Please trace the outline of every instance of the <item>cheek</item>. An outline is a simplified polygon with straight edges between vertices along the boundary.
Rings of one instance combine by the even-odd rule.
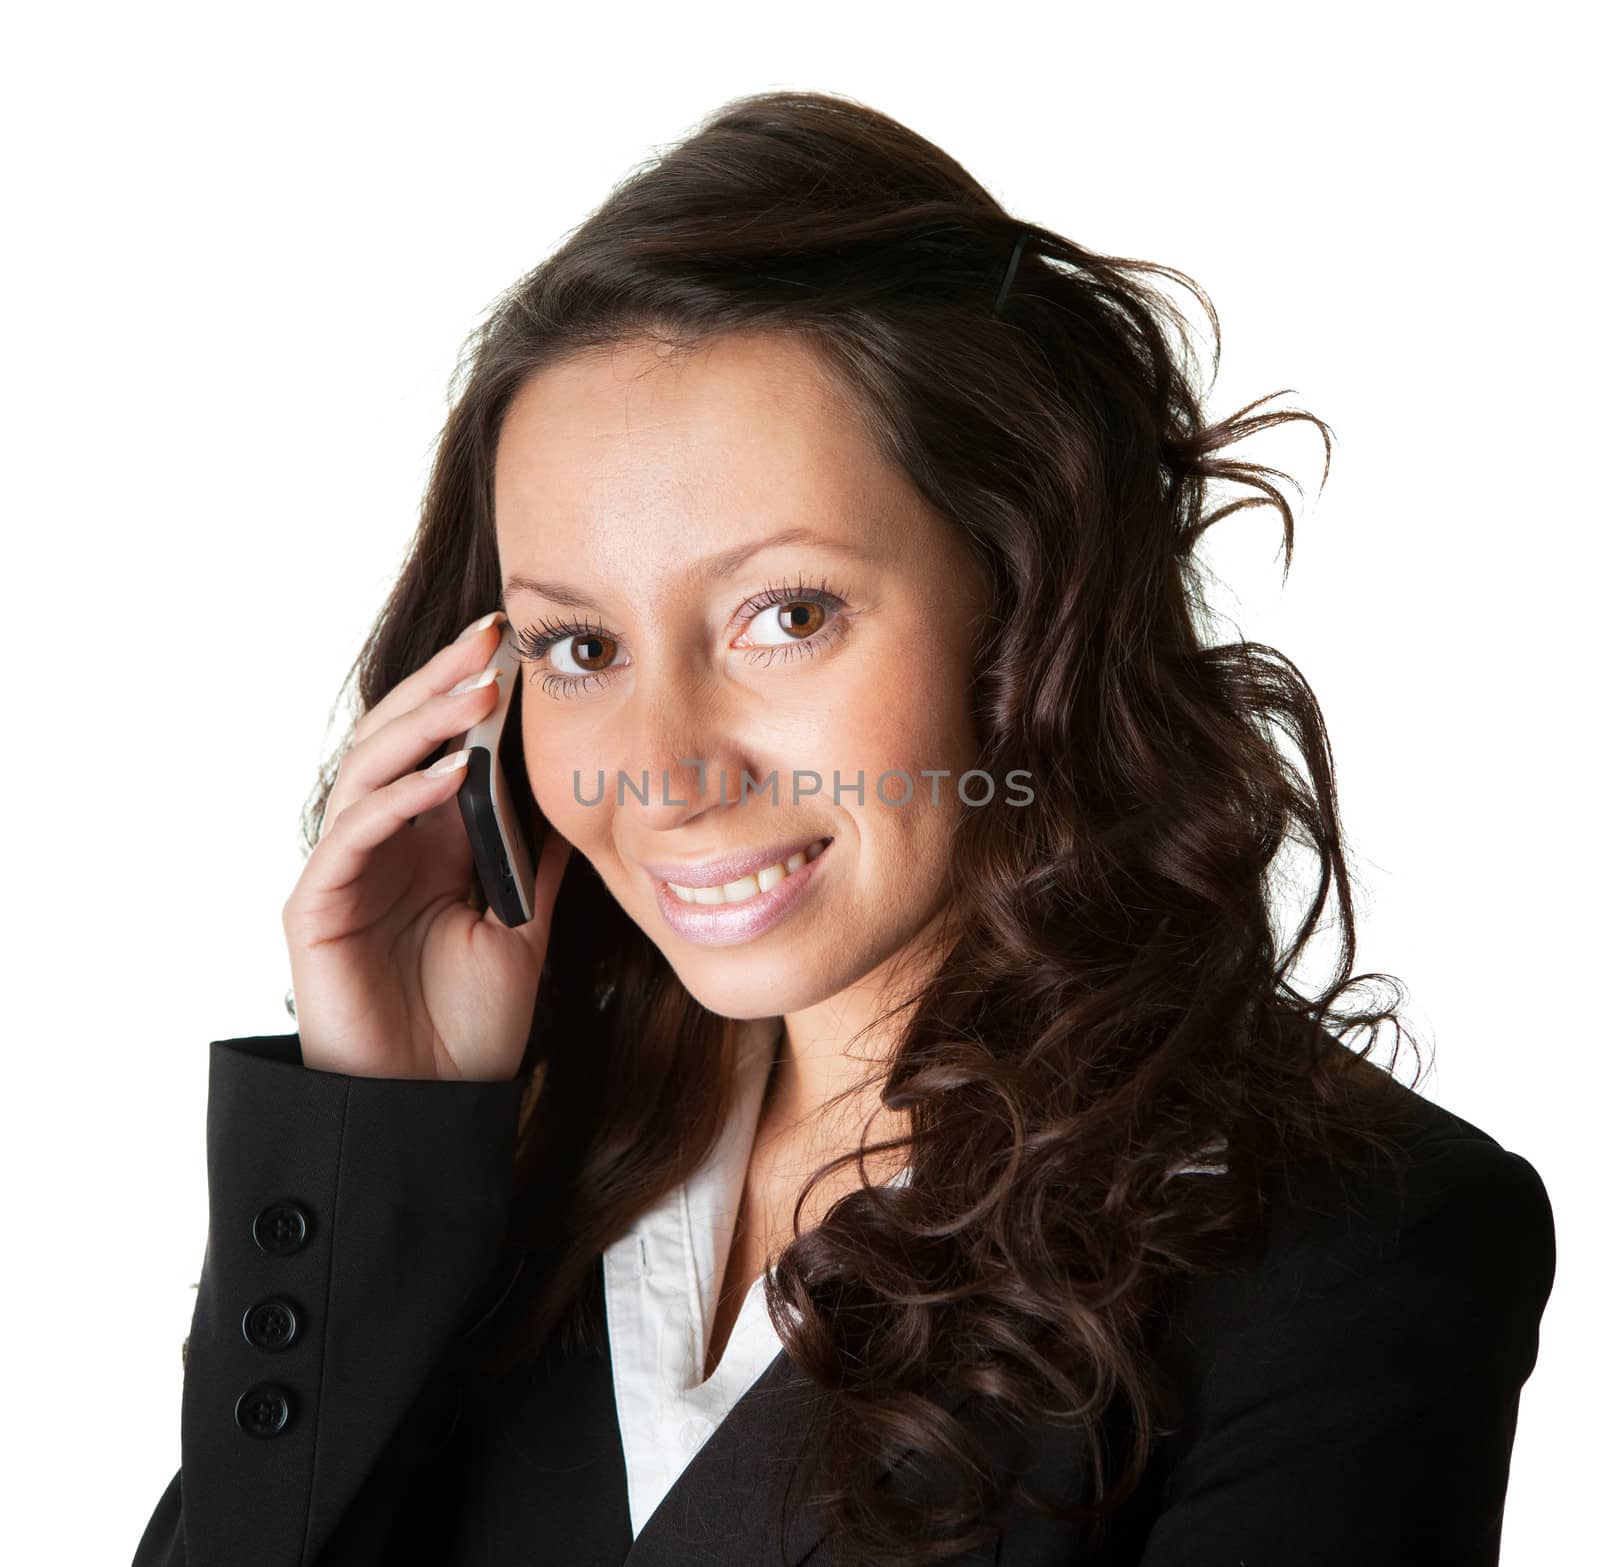
[[[535,802],[556,831],[582,852],[604,830],[605,802],[585,805],[583,799],[593,799],[599,786],[588,750],[582,744],[549,734],[548,728],[536,738],[524,731],[523,744],[524,763]]]
[[[822,731],[825,748],[838,760],[830,763],[853,776],[857,767],[866,771],[870,798],[877,773],[897,768],[911,774],[919,794],[933,782],[921,777],[922,770],[949,770],[951,778],[941,781],[941,799],[962,771],[973,764],[976,749],[963,671],[940,662],[914,665],[891,675],[877,669],[829,703],[829,716]],[[903,781],[891,780],[884,784],[886,794],[905,789]]]
[[[864,799],[842,794],[839,809],[858,820],[862,875],[890,901],[919,907],[943,876],[950,838],[962,809],[957,791],[959,778],[976,763],[976,748],[961,675],[943,668],[924,667],[894,681],[874,680],[862,699],[834,704],[825,733],[829,768],[837,768],[845,782],[854,781],[858,769],[865,775]],[[876,790],[881,777],[883,797]]]

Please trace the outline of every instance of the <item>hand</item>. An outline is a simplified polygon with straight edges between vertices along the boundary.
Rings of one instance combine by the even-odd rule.
[[[321,835],[282,911],[304,1064],[315,1069],[370,1077],[505,1080],[516,1075],[531,1026],[556,895],[572,846],[548,827],[537,863],[532,918],[513,929],[473,902],[473,857],[454,797],[467,773],[461,766],[431,777],[416,768],[429,753],[489,714],[497,698],[496,683],[453,693],[451,687],[484,672],[499,637],[500,617],[464,634],[400,683],[359,720],[327,804]]]

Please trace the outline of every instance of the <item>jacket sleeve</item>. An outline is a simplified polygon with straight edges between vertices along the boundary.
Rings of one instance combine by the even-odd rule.
[[[1216,1567],[1216,1563],[1296,1563],[1300,1567],[1412,1567],[1420,1561],[1486,1567],[1498,1562],[1502,1515],[1521,1388],[1536,1362],[1540,1318],[1554,1279],[1554,1221],[1544,1185],[1532,1164],[1489,1139],[1449,1136],[1424,1146],[1407,1172],[1402,1196],[1351,1221],[1337,1205],[1301,1205],[1275,1262],[1228,1285],[1207,1308],[1208,1321],[1196,1325],[1187,1415],[1141,1567]]]
[[[310,1567],[380,1560],[380,1532],[364,1532],[356,1545],[347,1514],[443,1354],[469,1325],[506,1235],[514,1145],[525,1080],[445,1082],[357,1077],[304,1067],[297,1033],[222,1040],[211,1045],[207,1114],[208,1228],[196,1304],[183,1358],[180,1468],[157,1505],[134,1556],[134,1567]]]

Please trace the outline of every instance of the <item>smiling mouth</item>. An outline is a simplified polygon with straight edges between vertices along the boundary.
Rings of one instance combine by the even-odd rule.
[[[784,861],[775,863],[731,882],[709,887],[691,887],[668,881],[662,882],[678,901],[685,904],[710,906],[741,903],[767,892],[820,855],[832,841],[831,835],[816,840],[802,851],[797,851]]]

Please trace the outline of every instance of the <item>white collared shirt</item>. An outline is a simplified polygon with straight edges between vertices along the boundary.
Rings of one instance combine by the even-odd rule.
[[[643,1214],[603,1254],[604,1289],[616,1411],[624,1454],[632,1535],[636,1539],[658,1504],[725,1416],[782,1350],[764,1301],[764,1274],[752,1281],[714,1373],[702,1381],[709,1332],[714,1322],[768,1075],[782,1031],[782,1017],[751,1020],[740,1031],[736,1092],[732,1110],[708,1156],[690,1177]],[[909,1173],[904,1169],[884,1184],[901,1185]],[[1192,1165],[1184,1168],[1205,1173],[1220,1166]]]
[[[765,1305],[763,1274],[750,1285],[717,1366],[709,1379],[701,1379],[769,1071],[782,1030],[782,1017],[751,1020],[740,1032],[738,1077],[733,1109],[709,1155],[687,1180],[639,1217],[630,1230],[606,1248],[603,1259],[605,1298],[617,1417],[624,1453],[632,1533],[635,1538],[676,1479],[722,1420],[782,1349]],[[904,1170],[885,1184],[901,1184]]]

